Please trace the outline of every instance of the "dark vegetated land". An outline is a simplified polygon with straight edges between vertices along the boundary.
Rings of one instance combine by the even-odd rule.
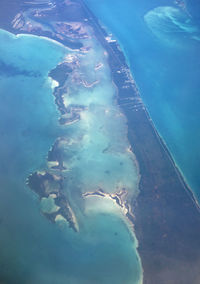
[[[105,31],[99,26],[98,21],[85,6],[97,37],[108,52],[109,56],[109,62],[114,82],[118,89],[118,103],[126,116],[128,121],[128,137],[139,164],[141,177],[139,186],[140,193],[136,201],[133,201],[132,207],[135,218],[134,222],[136,236],[139,242],[139,246],[138,250],[141,258],[144,271],[144,284],[199,284],[200,274],[200,212],[191,191],[185,182],[175,164],[166,146],[158,134],[142,102],[135,83],[130,81],[127,71],[128,67],[123,53],[120,51],[117,43],[108,43],[105,39]]]

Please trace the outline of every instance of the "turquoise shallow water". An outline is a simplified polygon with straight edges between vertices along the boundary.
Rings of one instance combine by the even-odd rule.
[[[58,225],[52,224],[40,213],[40,206],[37,198],[26,185],[25,182],[29,174],[37,170],[43,170],[46,166],[46,157],[49,149],[54,142],[64,131],[58,124],[59,115],[55,105],[50,81],[47,76],[49,71],[57,65],[68,52],[63,47],[45,39],[29,36],[17,37],[0,29],[0,41],[4,43],[0,47],[0,96],[1,100],[0,109],[0,131],[1,135],[0,148],[0,224],[0,282],[8,284],[41,284],[67,284],[108,284],[112,283],[121,284],[133,284],[139,283],[141,269],[135,248],[136,243],[127,226],[119,214],[113,214],[108,210],[96,210],[88,198],[84,219],[82,215],[81,228],[79,235],[63,224]],[[99,205],[102,209],[105,203]]]
[[[122,1],[106,0],[99,1],[93,0],[86,0],[86,2],[94,13],[106,27],[119,41],[125,53],[133,74],[135,78],[143,99],[158,130],[165,141],[176,162],[181,170],[196,196],[200,201],[200,177],[199,173],[200,161],[200,154],[199,150],[200,138],[199,124],[200,118],[200,114],[199,110],[200,104],[199,95],[200,83],[199,79],[200,71],[200,60],[199,56],[200,44],[199,38],[200,32],[199,19],[197,12],[199,8],[197,1],[187,1],[190,14],[184,12],[174,5],[173,1],[167,0],[162,1],[158,0],[150,1],[137,0],[133,1],[129,0]]]

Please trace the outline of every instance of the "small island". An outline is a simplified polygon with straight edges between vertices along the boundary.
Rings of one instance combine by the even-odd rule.
[[[50,198],[55,206],[51,206],[50,210],[43,210],[43,214],[53,223],[60,219],[65,220],[74,231],[78,233],[78,225],[75,216],[71,207],[70,206],[65,194],[63,193],[62,184],[62,177],[46,172],[35,172],[28,177],[27,183],[31,190],[32,190],[39,196],[40,200],[46,200]]]

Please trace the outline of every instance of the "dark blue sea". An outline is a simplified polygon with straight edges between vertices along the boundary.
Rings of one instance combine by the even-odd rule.
[[[199,127],[200,117],[200,59],[199,55],[200,49],[200,23],[199,19],[200,9],[200,5],[198,1],[192,0],[185,3],[186,7],[180,7],[175,5],[174,1],[166,0],[154,0],[150,1],[142,0],[127,0],[121,1],[109,0],[86,0],[87,4],[107,30],[120,42],[121,47],[125,52],[127,60],[137,84],[144,102],[146,105],[155,125],[168,147],[176,163],[198,199],[200,200],[200,131]]]

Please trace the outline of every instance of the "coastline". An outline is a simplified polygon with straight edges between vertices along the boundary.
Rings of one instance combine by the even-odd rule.
[[[119,47],[117,42],[108,42],[106,31],[101,28],[96,18],[87,8],[82,0],[78,0],[87,12],[90,23],[96,32],[96,36],[107,51],[109,56],[109,62],[112,73],[113,80],[118,90],[118,101],[119,105],[126,117],[128,122],[128,137],[135,155],[139,164],[141,178],[139,186],[140,190],[137,200],[132,203],[132,212],[136,218],[129,216],[128,217],[135,227],[135,232],[139,245],[138,251],[141,258],[144,272],[144,284],[153,284],[183,283],[187,284],[189,283],[198,284],[198,270],[198,263],[200,263],[200,229],[198,228],[200,224],[200,215],[194,208],[193,203],[199,208],[193,195],[183,178],[163,140],[159,135],[149,115],[142,102],[135,83],[131,80],[132,78],[124,56]],[[194,240],[192,254],[196,257],[195,268],[190,266],[187,260],[188,253],[190,255],[191,244]],[[174,234],[172,229],[176,225],[183,228]],[[192,232],[188,239],[185,235],[184,227],[188,231]],[[170,245],[180,247],[169,250],[171,254],[169,257],[168,252]],[[187,216],[187,220],[185,224],[183,218],[179,213]],[[167,203],[173,202],[172,213],[171,217],[171,207]],[[189,269],[182,270],[183,262]],[[173,194],[168,192],[171,186],[174,190]],[[186,255],[182,260],[182,247]],[[166,227],[172,228],[167,230],[167,236],[163,237],[166,233]],[[161,191],[164,195],[161,198]],[[165,220],[170,216],[169,221]],[[170,280],[176,279],[173,283]],[[132,125],[137,125],[134,129]],[[129,83],[124,84],[125,80]],[[165,175],[168,170],[169,174]]]
[[[67,168],[63,166],[63,160],[59,148],[55,145],[63,142],[61,137],[57,138],[48,153],[47,160],[47,169],[45,168],[38,170],[34,170],[29,176],[26,183],[32,191],[36,193],[41,205],[41,212],[50,222],[55,223],[62,227],[63,226],[71,227],[75,233],[79,231],[79,225],[76,218],[79,212],[75,215],[74,207],[71,203],[70,196],[63,190],[65,189],[63,185],[65,177],[63,179],[64,172],[68,170]],[[125,268],[125,270],[130,271],[131,273],[127,273],[127,279],[131,277],[139,284],[142,281],[141,264],[139,256],[137,252],[137,245],[138,243],[135,237],[133,242],[134,232],[131,227],[130,223],[123,211],[118,215],[113,210],[112,214],[117,216],[117,220],[119,217],[119,224],[123,223],[124,231],[118,227],[119,233],[125,234],[127,237],[128,242],[124,242],[122,245],[122,251],[127,250],[126,245],[130,243],[129,250],[126,257],[131,253],[131,260]],[[53,75],[49,77],[53,80],[49,80],[50,85],[54,84],[51,88],[56,87],[52,91],[52,95],[66,84],[67,77],[62,84],[62,78],[63,74],[58,75],[58,79]],[[59,103],[55,103],[62,116],[62,112],[67,113],[73,111],[75,115],[81,111],[82,105],[73,105],[71,109],[66,106],[63,109],[59,107]],[[125,203],[118,206],[116,201],[112,198],[104,198],[110,200],[118,210],[127,205]],[[115,257],[114,261],[118,259],[118,254],[114,249],[111,254]],[[121,242],[121,236],[118,241],[117,239],[111,240],[115,243]],[[87,85],[87,81],[83,82],[85,87],[92,87],[92,85]],[[29,32],[29,34],[37,35],[37,31]],[[17,35],[21,34],[18,30],[15,30],[14,34]],[[39,37],[44,36],[41,30],[38,34]],[[50,72],[56,69],[56,74],[58,70],[57,67],[61,64],[59,64],[54,68]],[[60,102],[62,102],[62,91],[59,97]],[[113,273],[111,268],[110,275],[114,277]],[[5,29],[12,33],[13,33],[12,29]],[[44,37],[47,39],[51,41],[51,37]],[[99,273],[103,278],[103,271]],[[68,125],[69,121],[62,123]],[[112,248],[108,241],[106,244]],[[124,281],[117,280],[120,284]],[[126,210],[129,211],[130,207],[127,207]],[[121,269],[123,273],[123,263]],[[114,232],[116,237],[118,233]],[[133,263],[132,267],[129,263]],[[96,65],[97,69],[100,66]],[[135,269],[135,274],[132,273]],[[24,30],[22,34],[26,33]],[[72,124],[76,122],[73,120]],[[71,141],[65,141],[67,142],[71,143]],[[122,253],[122,260],[123,258],[123,251]],[[111,267],[113,262],[111,260]],[[121,274],[120,270],[117,271]],[[119,259],[119,264],[121,260]]]
[[[138,99],[141,99],[136,85],[133,81],[124,88],[122,82],[125,81],[130,81],[130,73],[125,57],[118,46],[117,42],[108,43],[105,38],[106,34],[105,30],[98,24],[98,20],[90,11],[86,6],[84,6],[87,11],[92,22],[95,27],[97,37],[109,54],[109,61],[112,72],[113,79],[118,89],[118,102],[128,120],[128,137],[139,165],[141,177],[139,187],[140,192],[135,202],[133,201],[132,208],[135,219],[133,220],[135,228],[135,233],[139,243],[138,251],[141,258],[144,274],[144,284],[192,283],[199,284],[199,274],[198,269],[200,262],[200,221],[199,206],[195,198],[193,193],[186,183],[174,161],[165,143],[158,133],[143,103],[137,104]],[[122,75],[118,73],[119,70],[124,71]],[[135,106],[131,98],[135,98]],[[135,129],[132,125],[136,125]]]
[[[168,148],[168,146],[164,139],[156,127],[149,113],[147,108],[143,102],[142,98],[140,94],[141,92],[137,84],[138,83],[134,81],[135,90],[141,100],[141,103],[144,108],[144,112],[145,111],[150,123],[152,124],[152,128],[153,128],[164,150],[169,157],[169,158],[174,166],[175,171],[177,171],[177,175],[178,175],[186,191],[192,199],[194,203],[194,204],[197,208],[197,210],[200,210],[200,205],[197,198],[196,198],[195,194],[177,163],[174,157]],[[134,78],[134,76],[133,71],[131,71],[129,59],[126,55],[125,49],[124,49],[119,40],[115,35],[112,35],[112,32],[100,21],[98,19],[89,8],[86,8],[88,12],[92,14],[98,24],[99,27],[104,35],[108,35],[104,37],[108,42],[107,38],[110,38],[110,42],[115,42],[118,47],[123,59],[122,61],[124,61],[126,66],[130,73],[132,78]],[[181,1],[175,1],[177,6],[184,10],[185,9],[186,11],[186,7],[184,1],[180,0]],[[113,80],[113,84],[116,86],[116,90],[118,93],[118,88],[114,81]],[[88,5],[86,3],[85,7]],[[80,1],[84,2],[84,0]]]

